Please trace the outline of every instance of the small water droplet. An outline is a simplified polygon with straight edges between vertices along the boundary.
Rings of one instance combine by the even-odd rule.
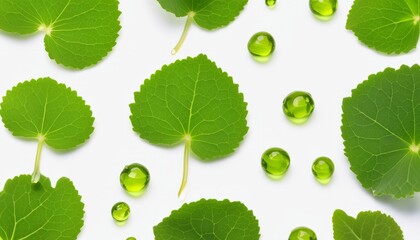
[[[301,226],[303,227],[298,227],[293,230],[292,231],[288,239],[291,240],[318,240],[314,231],[306,227]]]
[[[333,162],[330,158],[326,157],[318,157],[314,162],[312,166],[312,171],[314,175],[318,181],[324,184],[327,184],[330,180],[334,172],[335,167]]]
[[[142,194],[146,188],[150,180],[150,174],[147,168],[146,167],[142,165],[137,163],[132,163],[134,164],[127,165],[123,170],[120,175],[120,182],[122,187],[129,193],[137,196]]]
[[[275,41],[271,34],[270,34],[266,32],[258,32],[251,37],[248,43],[248,49],[251,54],[255,57],[257,61],[259,61],[263,62],[268,61],[275,49]]]
[[[130,212],[130,208],[128,204],[124,202],[117,202],[112,208],[111,212],[113,219],[117,221],[118,222],[124,222],[129,218]]]
[[[306,122],[311,115],[314,109],[315,105],[312,97],[309,93],[302,91],[296,91],[291,93],[284,99],[283,104],[283,111],[287,118],[293,122],[298,124]]]
[[[338,3],[337,4],[337,0],[310,0],[310,8],[314,15],[323,19],[327,19],[331,17],[336,11]]]
[[[261,163],[262,167],[267,174],[272,177],[276,179],[278,179],[285,175],[290,165],[290,158],[287,152],[284,150],[280,148],[275,147],[269,149],[264,152],[261,158]]]
[[[276,4],[276,0],[265,0],[266,5],[271,8],[275,6]]]

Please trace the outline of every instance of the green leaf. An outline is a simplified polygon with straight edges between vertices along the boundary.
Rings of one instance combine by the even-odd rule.
[[[42,147],[44,143],[53,148],[59,150],[69,150],[85,142],[90,136],[94,129],[93,126],[94,119],[90,108],[81,97],[77,96],[76,92],[50,78],[41,78],[37,80],[27,81],[20,83],[11,90],[3,97],[3,101],[0,105],[0,115],[5,126],[15,136],[21,137],[38,141],[38,149],[36,157],[36,164],[34,174],[34,183],[40,177],[39,164]]]
[[[232,153],[239,145],[248,130],[246,118],[247,112],[243,96],[238,90],[238,85],[234,84],[232,78],[220,69],[204,55],[200,55],[194,58],[187,58],[164,67],[151,76],[150,80],[145,80],[139,92],[134,93],[135,101],[130,107],[132,113],[130,117],[133,125],[133,130],[139,133],[140,137],[154,144],[173,146],[185,141],[184,168],[184,177],[181,188],[180,193],[185,185],[187,176],[188,157],[190,149],[199,159],[210,160],[220,158]]]
[[[0,239],[8,240],[29,239],[56,240],[75,240],[80,232],[83,225],[84,206],[79,195],[72,182],[67,178],[61,178],[57,183],[55,188],[52,187],[49,179],[42,175],[38,184],[31,184],[31,176],[27,175],[21,175],[7,181],[3,190],[0,194]]]
[[[224,0],[202,0],[198,1],[192,0],[158,0],[162,8],[169,12],[173,13],[177,17],[188,17],[183,34],[176,47],[173,49],[172,54],[175,54],[180,48],[186,37],[186,35],[191,24],[194,20],[200,27],[210,30],[223,27],[235,20],[235,19],[244,8],[248,1],[249,0],[232,0],[228,1]]]
[[[45,32],[45,39],[44,37],[45,48],[51,59],[53,59],[58,63],[70,67],[81,69],[95,64],[106,56],[112,49],[115,46],[120,26],[118,18],[120,14],[117,0],[66,0],[62,1],[52,0],[39,0],[35,1],[31,0],[1,0],[0,5],[0,29],[10,33],[14,33],[25,35],[41,32]]]
[[[420,190],[420,157],[419,153],[420,143],[420,66],[414,65],[413,67],[403,66],[398,70],[388,68],[383,72],[370,76],[368,80],[364,82],[352,91],[352,97],[343,99],[342,132],[342,136],[344,140],[345,153],[349,160],[352,170],[364,187],[370,190],[376,195],[391,195],[397,198],[407,197],[412,195]]]
[[[369,47],[381,52],[389,54],[394,53],[405,53],[415,48],[417,44],[420,32],[420,0],[356,0],[349,13],[347,21],[346,28],[353,31],[360,41]]]
[[[368,212],[360,212],[356,219],[352,217],[347,215],[344,211],[340,210],[336,210],[333,216],[333,220],[334,239],[337,240],[403,240],[403,234],[400,228],[393,218],[378,211],[374,212],[366,211]]]
[[[154,227],[155,240],[181,240],[202,239],[249,240],[257,240],[260,238],[258,221],[251,211],[245,205],[240,202],[230,202],[229,200],[219,201],[211,199],[209,200],[202,199],[202,200],[184,205],[178,210],[173,211],[170,216],[164,219],[161,223]]]

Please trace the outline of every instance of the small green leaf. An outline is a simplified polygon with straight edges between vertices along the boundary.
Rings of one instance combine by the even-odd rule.
[[[405,53],[415,48],[417,44],[420,32],[420,0],[356,0],[355,1],[349,13],[346,26],[347,29],[352,30],[359,39],[361,41],[369,47],[381,52],[389,54],[394,53]]]
[[[44,44],[50,58],[65,66],[81,69],[95,64],[106,56],[116,44],[116,40],[120,29],[118,4],[118,0],[66,0],[62,1],[52,0],[39,0],[35,1],[31,0],[2,0],[0,3],[0,29],[10,33],[14,33],[25,35],[41,32],[45,33]]]
[[[250,240],[257,240],[260,238],[258,221],[251,211],[245,205],[240,202],[230,202],[229,200],[219,201],[211,199],[209,200],[202,199],[202,200],[184,205],[178,210],[173,211],[170,216],[164,219],[161,223],[154,227],[155,240],[182,240],[201,239]]]
[[[75,240],[80,232],[83,225],[84,206],[79,195],[72,182],[67,178],[62,178],[58,180],[55,188],[52,188],[50,180],[42,175],[38,184],[31,184],[31,176],[27,175],[21,175],[7,181],[3,190],[0,194],[0,239],[11,240],[26,239],[59,240]]]
[[[173,13],[177,17],[188,17],[183,34],[176,47],[173,49],[172,54],[175,54],[180,48],[186,37],[186,35],[191,24],[194,20],[200,27],[210,30],[223,27],[235,20],[235,19],[244,8],[248,1],[249,0],[202,0],[198,1],[188,0],[158,0],[162,8],[169,12]]]
[[[347,215],[344,211],[340,210],[336,210],[333,216],[333,220],[334,240],[403,240],[403,234],[400,228],[393,218],[378,211],[374,212],[366,211],[368,212],[360,212],[356,219],[352,217]]]
[[[420,78],[420,66],[414,65],[413,67],[403,66],[398,70],[388,68],[383,72],[370,76],[368,80],[364,82],[352,91],[352,97],[343,99],[342,136],[344,140],[345,152],[351,165],[351,169],[365,188],[369,189],[376,195],[391,195],[397,198],[407,197],[412,195],[420,190]]]
[[[15,136],[31,139],[38,141],[38,147],[33,181],[36,182],[40,175],[39,164],[42,147],[44,143],[53,148],[59,150],[69,150],[85,142],[90,136],[94,129],[93,124],[94,119],[90,108],[81,97],[77,96],[76,92],[50,78],[39,78],[41,79],[28,81],[20,83],[11,90],[3,97],[3,101],[0,105],[0,115],[5,126]]]
[[[130,117],[133,125],[133,130],[139,133],[140,137],[154,144],[173,146],[185,141],[184,168],[184,177],[180,191],[184,188],[187,176],[188,157],[190,149],[199,159],[211,160],[223,157],[233,152],[239,145],[248,130],[246,118],[247,112],[243,96],[238,90],[238,85],[234,84],[232,78],[220,69],[204,55],[175,62],[152,75],[150,79],[145,81],[140,90],[134,94],[135,102],[130,105],[132,116]]]

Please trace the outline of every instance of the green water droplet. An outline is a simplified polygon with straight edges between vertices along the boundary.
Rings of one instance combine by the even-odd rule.
[[[150,175],[148,169],[144,166],[140,164],[136,163],[132,163],[134,164],[127,165],[123,170],[120,175],[120,181],[121,185],[128,193],[136,195],[141,195],[147,186],[150,180]]]
[[[296,91],[291,93],[284,99],[283,104],[283,110],[284,114],[288,117],[288,119],[295,123],[302,123],[306,122],[311,115],[314,109],[315,105],[312,97],[309,93],[301,91]]]
[[[278,148],[274,147],[276,148],[271,148],[267,150],[263,153],[261,163],[262,167],[267,174],[272,177],[277,179],[282,177],[287,171],[290,165],[290,158],[287,152],[280,148]]]
[[[337,8],[337,0],[310,0],[310,8],[314,15],[319,17],[326,18],[331,17],[335,12]]]
[[[289,236],[288,240],[318,240],[314,231],[306,227],[298,227],[294,229]]]
[[[124,222],[129,218],[130,212],[130,208],[128,204],[124,202],[118,202],[112,207],[111,214],[112,212],[112,217],[118,222]]]
[[[251,37],[248,43],[248,49],[251,54],[259,61],[267,61],[274,51],[275,49],[275,41],[271,34],[270,34],[266,32],[258,32]]]
[[[136,238],[134,237],[129,237],[125,240],[136,240]]]
[[[325,184],[329,182],[334,172],[334,164],[332,160],[330,158],[326,157],[318,157],[314,162],[312,166],[312,171],[317,180]]]
[[[270,7],[274,7],[276,3],[276,0],[265,0],[266,5]]]

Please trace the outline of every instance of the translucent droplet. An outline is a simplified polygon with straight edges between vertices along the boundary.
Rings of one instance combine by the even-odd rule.
[[[332,16],[335,12],[337,8],[337,0],[310,0],[310,8],[313,13],[315,16],[320,17],[324,19],[327,19]]]
[[[113,219],[114,219],[118,222],[124,222],[129,218],[130,212],[130,208],[128,204],[124,202],[118,202],[113,206],[111,211]]]
[[[136,238],[134,237],[129,237],[125,240],[136,240]]]
[[[265,0],[266,5],[269,7],[274,7],[276,3],[276,0]]]
[[[332,160],[330,158],[326,157],[318,157],[314,162],[312,166],[312,171],[314,175],[318,181],[324,184],[327,184],[330,180],[334,172],[334,164]]]
[[[283,110],[284,114],[288,117],[288,119],[295,123],[302,123],[306,122],[311,115],[314,109],[315,105],[312,97],[309,93],[301,91],[296,91],[291,93],[284,99],[283,104]]]
[[[318,240],[314,231],[306,227],[298,227],[294,229],[289,236],[288,240]]]
[[[150,175],[148,169],[144,166],[140,164],[136,163],[132,163],[134,164],[127,165],[123,170],[120,175],[120,182],[122,187],[129,193],[135,195],[141,195],[147,186],[150,180]]]
[[[262,167],[267,174],[272,177],[278,179],[282,177],[287,171],[290,165],[290,158],[287,152],[284,150],[280,148],[270,148],[263,153],[261,163]]]
[[[248,43],[248,49],[250,53],[254,56],[257,61],[259,61],[263,62],[268,61],[270,56],[271,56],[275,49],[275,41],[271,34],[270,34],[266,32],[258,32],[251,37]]]

